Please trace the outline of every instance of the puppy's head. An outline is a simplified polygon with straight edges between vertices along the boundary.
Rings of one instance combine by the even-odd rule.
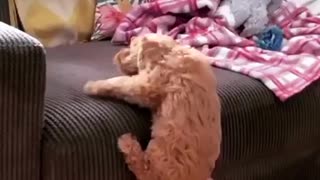
[[[132,75],[137,74],[139,70],[142,70],[146,68],[152,68],[159,62],[165,60],[163,56],[169,53],[173,47],[177,45],[175,40],[168,36],[156,34],[149,34],[139,37],[132,38],[129,48],[122,49],[116,54],[115,59],[116,63],[119,65],[122,72],[128,75]]]

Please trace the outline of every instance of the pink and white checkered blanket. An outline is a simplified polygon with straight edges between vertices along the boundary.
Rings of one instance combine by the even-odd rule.
[[[280,52],[270,51],[258,48],[252,40],[240,37],[235,31],[229,29],[224,19],[215,15],[220,2],[217,0],[156,0],[156,1],[139,6],[131,11],[119,25],[114,35],[113,40],[114,43],[128,43],[131,37],[153,32],[158,33],[166,34],[175,38],[182,43],[190,45],[199,48],[210,57],[212,64],[215,66],[228,69],[237,72],[259,79],[283,101],[296,94],[315,81],[319,79],[320,75],[320,16],[313,15],[305,8],[297,8],[293,3],[285,2],[281,8],[274,12],[270,19],[272,23],[277,25],[283,29],[285,36],[285,44]]]

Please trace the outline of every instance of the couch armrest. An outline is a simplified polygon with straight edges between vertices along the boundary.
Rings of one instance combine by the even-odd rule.
[[[40,148],[41,132],[43,117],[45,83],[45,54],[44,49],[38,41],[30,36],[12,27],[0,22],[0,180],[39,180],[40,160]]]
[[[9,8],[9,4],[8,0],[0,0],[0,21],[2,21],[8,24],[10,24],[10,15]]]

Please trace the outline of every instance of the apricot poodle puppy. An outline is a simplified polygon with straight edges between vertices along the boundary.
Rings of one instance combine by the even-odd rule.
[[[84,88],[85,92],[94,96],[112,96],[151,109],[153,113],[153,122],[151,138],[146,150],[142,150],[141,146],[132,134],[123,134],[118,141],[119,148],[124,155],[129,168],[136,176],[138,180],[209,180],[220,152],[221,135],[220,112],[220,107],[215,76],[206,56],[195,49],[177,44],[172,38],[163,35],[149,34],[142,37],[133,38],[129,48],[122,49],[114,58],[125,75],[105,80],[92,81],[87,83]]]

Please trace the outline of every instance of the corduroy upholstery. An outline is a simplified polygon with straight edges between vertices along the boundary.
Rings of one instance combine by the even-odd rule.
[[[40,146],[41,130],[43,123],[43,111],[45,84],[45,57],[44,50],[38,41],[12,27],[0,22],[0,180],[38,180],[40,171]]]
[[[147,110],[112,99],[100,99],[88,97],[82,93],[82,86],[87,80],[100,79],[114,76],[118,74],[112,60],[114,53],[118,51],[119,47],[112,46],[109,42],[99,42],[52,49],[48,50],[48,79],[45,112],[45,122],[42,164],[43,162],[43,180],[134,180],[132,175],[127,169],[120,154],[117,149],[116,142],[119,135],[126,132],[131,132],[138,136],[143,144],[147,143],[149,135],[150,115]],[[315,83],[300,94],[285,103],[280,102],[263,84],[256,80],[240,74],[220,69],[214,69],[218,80],[219,94],[221,98],[223,113],[222,117],[223,129],[223,137],[222,154],[215,173],[216,180],[249,180],[320,179],[317,175],[319,168],[320,146],[319,140],[320,136],[320,82]]]

